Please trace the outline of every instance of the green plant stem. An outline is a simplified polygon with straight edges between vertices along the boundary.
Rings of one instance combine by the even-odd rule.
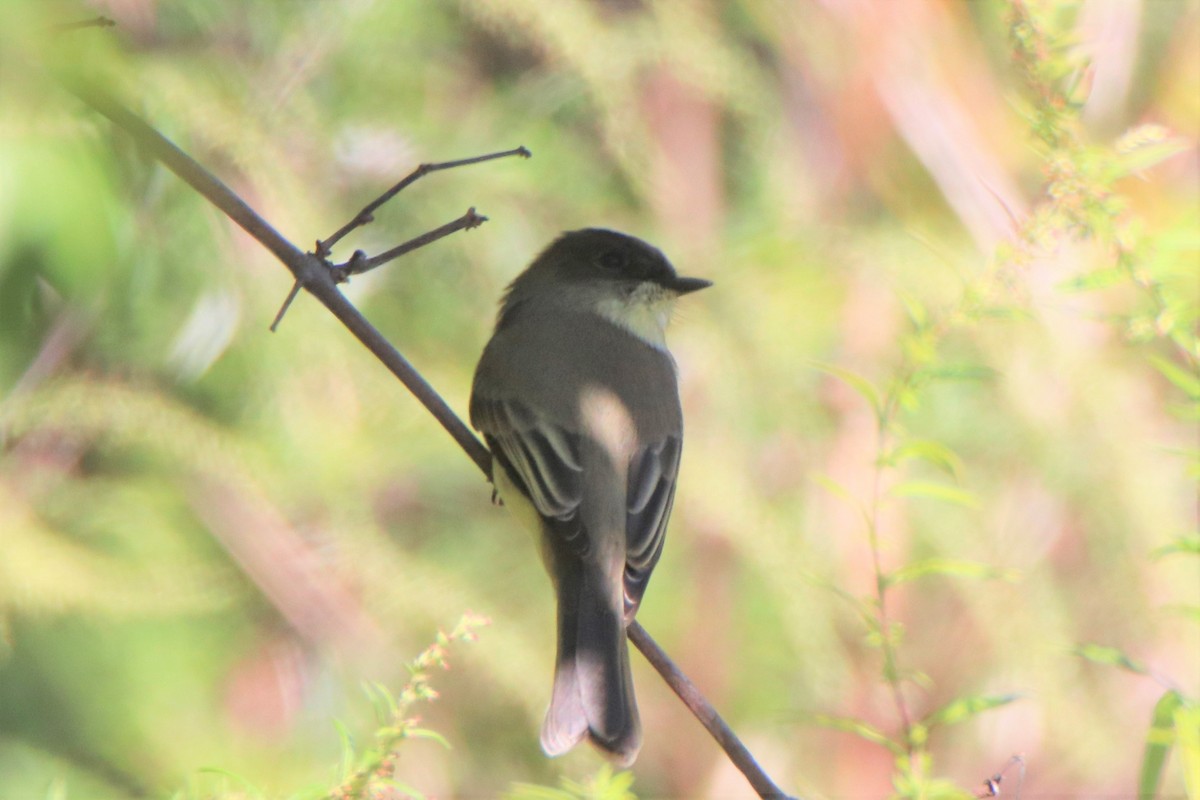
[[[879,535],[880,512],[883,500],[883,486],[884,458],[890,444],[890,429],[896,413],[898,392],[895,386],[907,386],[908,374],[889,390],[877,420],[877,453],[868,518],[868,536],[874,579],[876,614],[876,623],[879,627],[881,653],[883,657],[884,677],[890,688],[904,734],[904,747],[910,761],[914,754],[911,716],[904,695],[899,672],[898,659],[891,635],[891,623],[887,608],[888,581],[882,563]]]

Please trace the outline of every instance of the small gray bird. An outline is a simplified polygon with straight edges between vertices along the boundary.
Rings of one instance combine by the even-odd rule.
[[[633,763],[642,744],[625,631],[635,615],[662,549],[674,495],[682,443],[682,417],[674,362],[665,345],[665,329],[676,297],[710,286],[710,281],[679,276],[661,252],[637,238],[608,230],[587,229],[565,233],[508,286],[492,335],[475,372],[470,408],[471,423],[482,433],[493,456],[492,480],[498,494],[523,523],[540,534],[543,559],[557,594],[558,641],[554,686],[541,734],[541,746],[550,757],[565,753],[586,737],[622,767]]]

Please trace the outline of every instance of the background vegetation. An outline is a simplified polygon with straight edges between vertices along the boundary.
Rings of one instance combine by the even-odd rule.
[[[378,251],[477,207],[492,220],[352,282],[347,293],[461,413],[501,289],[558,231],[602,224],[658,243],[682,271],[717,282],[682,308],[672,333],[690,432],[669,546],[639,618],[700,685],[779,783],[812,797],[964,796],[1005,768],[1002,789],[1031,796],[1200,795],[1200,540],[1197,533],[1197,316],[1200,299],[1200,4],[1173,0],[802,2],[373,1],[294,3],[8,0],[0,49],[0,797],[317,796],[333,790],[438,796],[604,794],[746,797],[747,787],[647,665],[634,658],[647,744],[631,776],[611,776],[586,749],[549,762],[535,744],[552,666],[552,600],[534,550],[451,440],[330,315],[302,296],[274,336],[265,330],[291,279],[265,251],[45,75],[51,62],[107,84],[299,244],[326,236],[414,165],[525,145],[535,155],[428,176],[339,249]],[[51,26],[100,13],[118,27],[51,33]],[[471,631],[454,627],[467,610],[492,621]]]

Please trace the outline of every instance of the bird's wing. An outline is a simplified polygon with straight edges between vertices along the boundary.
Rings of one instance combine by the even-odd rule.
[[[493,456],[518,488],[522,490],[559,538],[576,546],[581,556],[589,547],[578,515],[583,493],[580,435],[563,428],[517,401],[475,398],[471,410],[472,423],[483,433]],[[681,451],[681,438],[670,434],[657,441],[642,444],[632,456],[627,477],[626,510],[626,564],[624,574],[625,616],[631,619],[642,599],[650,574],[660,557],[673,501]]]
[[[669,435],[658,441],[647,443],[640,447],[630,462],[627,487],[626,560],[624,587],[627,619],[631,619],[640,603],[651,573],[661,554],[674,497],[682,442],[678,435]]]
[[[490,450],[513,482],[530,500],[539,513],[568,541],[579,535],[578,512],[582,497],[580,450],[579,436],[554,423],[518,401],[475,397],[472,404],[472,422],[484,435]]]

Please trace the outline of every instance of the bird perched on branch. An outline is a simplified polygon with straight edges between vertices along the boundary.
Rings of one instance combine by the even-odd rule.
[[[635,237],[599,228],[567,232],[551,244],[511,283],[502,301],[494,332],[477,366],[470,404],[471,423],[482,433],[493,456],[492,481],[498,494],[526,525],[539,533],[543,559],[557,593],[558,643],[553,691],[541,734],[541,746],[551,757],[565,753],[586,737],[617,764],[632,765],[641,747],[641,731],[625,638],[662,549],[680,462],[683,428],[674,361],[666,348],[665,331],[676,298],[711,285],[707,280],[679,276],[661,252]]]

